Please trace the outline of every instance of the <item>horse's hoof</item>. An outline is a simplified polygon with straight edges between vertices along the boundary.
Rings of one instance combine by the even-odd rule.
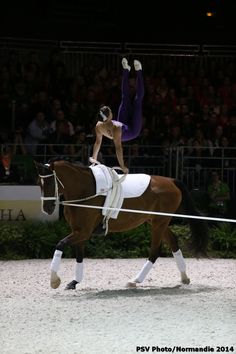
[[[53,289],[56,289],[60,286],[61,280],[59,277],[57,279],[51,280],[50,284]]]
[[[95,229],[93,232],[93,235],[100,236],[105,236],[105,231],[107,231],[103,228],[103,224],[101,222]]]
[[[188,284],[186,285],[190,284],[190,279],[188,278],[185,278],[181,279],[182,284]]]
[[[76,288],[76,284],[77,286],[78,282],[74,280],[70,282],[70,284],[69,282],[65,288],[65,290],[75,290]]]
[[[129,281],[126,285],[126,287],[131,288],[136,288],[137,287],[137,283],[134,281]]]
[[[58,277],[57,273],[53,271],[51,273],[50,284],[53,289],[57,289],[60,285],[61,281],[60,277]]]

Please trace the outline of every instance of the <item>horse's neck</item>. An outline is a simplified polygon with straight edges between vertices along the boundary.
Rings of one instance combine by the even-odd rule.
[[[60,192],[63,194],[66,199],[83,198],[96,194],[96,187],[94,179],[91,171],[89,168],[79,167],[75,167],[69,165],[63,168],[58,168],[56,172],[58,177],[63,184],[64,188],[60,188]]]

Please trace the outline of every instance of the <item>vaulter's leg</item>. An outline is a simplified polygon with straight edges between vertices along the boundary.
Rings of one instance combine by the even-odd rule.
[[[66,286],[65,290],[74,290],[76,289],[76,285],[82,281],[83,277],[84,261],[83,263],[84,254],[84,250],[85,246],[84,242],[77,245],[76,246],[76,260],[75,275],[74,280],[73,280]]]
[[[141,131],[143,122],[142,119],[143,119],[142,114],[142,105],[144,94],[144,84],[143,80],[142,67],[141,63],[137,60],[135,60],[134,63],[135,68],[137,77],[136,80],[136,93],[134,101],[133,114],[131,125],[131,130],[134,138],[138,137]]]
[[[123,58],[122,61],[123,70],[122,74],[121,97],[121,102],[118,111],[117,120],[125,124],[128,124],[129,114],[131,107],[130,95],[129,82],[129,76],[130,66],[129,66],[126,58]]]
[[[54,289],[58,288],[61,282],[61,280],[59,276],[57,274],[59,270],[60,265],[63,252],[65,245],[66,245],[70,242],[71,236],[71,234],[65,238],[59,241],[59,242],[56,246],[56,247],[53,258],[51,264],[50,268],[51,270],[50,284],[53,289]]]
[[[177,267],[180,272],[181,276],[181,282],[184,284],[188,284],[190,283],[190,279],[188,277],[186,273],[186,264],[181,250],[179,249],[178,240],[175,234],[168,228],[166,233],[165,234],[164,239],[169,246],[172,251]]]
[[[126,121],[122,119],[124,118],[120,119],[119,120],[127,125],[128,125],[128,129],[124,130],[122,134],[122,141],[128,141],[137,138],[140,134],[142,127],[143,122],[142,109],[142,105],[144,94],[144,84],[143,80],[142,67],[141,63],[137,60],[134,60],[134,65],[136,72],[136,94],[132,105],[129,105],[129,112],[127,112],[125,117],[129,120]],[[123,105],[124,108],[128,105]]]

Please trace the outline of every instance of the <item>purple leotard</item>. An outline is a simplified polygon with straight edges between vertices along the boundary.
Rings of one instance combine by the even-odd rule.
[[[128,141],[136,138],[140,134],[142,127],[142,103],[144,95],[144,86],[143,81],[142,70],[139,70],[135,73],[137,74],[136,85],[136,93],[133,103],[131,100],[129,89],[129,70],[123,68],[122,88],[121,86],[122,92],[122,99],[121,103],[119,107],[117,121],[122,123],[122,136],[121,141]]]
[[[129,127],[125,124],[117,120],[112,120],[113,125],[118,126],[116,127],[121,127],[122,129],[122,137],[123,135],[127,130],[128,132]]]

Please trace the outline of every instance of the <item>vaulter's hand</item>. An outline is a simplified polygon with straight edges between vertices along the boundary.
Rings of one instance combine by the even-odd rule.
[[[129,173],[129,169],[125,166],[121,169],[123,170],[124,174],[128,174]]]

